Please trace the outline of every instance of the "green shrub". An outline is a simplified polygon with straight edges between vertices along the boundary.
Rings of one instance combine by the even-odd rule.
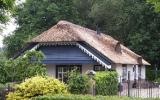
[[[43,56],[42,52],[37,51],[33,51],[31,52],[27,52],[26,51],[25,56],[19,56],[18,58],[14,59],[10,59],[2,63],[0,61],[0,83],[4,83],[16,81],[21,81],[25,79],[26,77],[28,78],[34,76],[38,74],[38,75],[42,75],[46,74],[46,70],[45,66],[40,62],[42,61],[44,56]],[[32,61],[33,57],[35,58],[35,61]]]
[[[3,83],[4,84],[6,80],[6,77],[4,67],[5,62],[0,60],[0,83]]]
[[[71,72],[69,76],[68,85],[68,90],[73,94],[84,94],[88,93],[88,91],[90,87],[89,83],[89,79],[86,75],[82,75],[76,72]]]
[[[150,69],[147,68],[146,71],[146,79],[150,81],[154,81],[158,79],[159,77],[160,79],[160,70],[154,71],[156,70]],[[156,73],[157,73],[157,74],[156,75]]]
[[[53,96],[41,96],[33,98],[31,99],[34,100],[160,100],[158,99],[148,98],[148,99],[134,98],[127,97],[121,96],[98,96],[84,95],[57,95]]]
[[[63,83],[56,79],[54,79],[50,77],[35,76],[35,77],[30,78],[26,80],[24,80],[26,81],[20,84],[15,87],[16,91],[14,92],[10,92],[7,96],[7,100],[13,100],[17,99],[24,100],[24,99],[28,100],[30,98],[41,95],[46,95],[53,94],[51,95],[58,94],[65,94],[69,93],[67,91],[67,86]]]
[[[116,72],[114,71],[106,71],[102,72],[97,72],[94,79],[95,79],[96,83],[96,94],[99,95],[116,95],[118,92],[118,78],[116,77],[118,77]]]
[[[4,88],[6,86],[4,84],[0,83],[0,90]]]
[[[15,85],[15,83],[8,83],[4,84],[0,83],[0,91],[4,90],[4,89],[9,87],[10,88],[14,87]]]
[[[8,83],[4,84],[0,84],[0,100],[2,100],[7,97],[5,96],[7,95],[10,90],[10,92],[14,91],[14,88],[13,88],[15,85],[15,83]]]
[[[5,85],[1,83],[0,84],[0,100],[2,99],[2,90],[4,89]]]
[[[150,81],[154,81],[155,79],[155,71],[150,69],[146,69],[146,79]]]
[[[155,82],[160,83],[160,78],[156,78],[158,79],[155,79]]]

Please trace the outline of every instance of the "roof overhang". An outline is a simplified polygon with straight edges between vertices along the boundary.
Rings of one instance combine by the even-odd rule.
[[[31,51],[36,50],[41,46],[45,46],[60,45],[75,45],[76,46],[89,56],[98,63],[105,67],[106,68],[111,69],[111,63],[113,62],[107,62],[107,63],[103,61],[105,60],[102,60],[102,57],[97,57],[96,54],[92,53],[94,52],[87,49],[87,48],[80,43],[78,42],[55,42],[49,43],[45,42],[47,43],[39,43],[36,45],[31,49],[29,50]]]

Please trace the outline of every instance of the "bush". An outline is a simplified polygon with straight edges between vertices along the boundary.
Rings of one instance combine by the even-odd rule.
[[[6,86],[4,84],[0,83],[0,90],[4,88]]]
[[[160,84],[160,78],[156,78],[158,79],[155,79],[155,82]]]
[[[5,84],[0,84],[0,100],[5,100],[6,96],[8,93],[9,92],[13,92],[14,90],[15,89],[11,87],[15,86],[15,83],[7,83]]]
[[[4,66],[5,62],[0,60],[0,83],[3,83],[4,84],[6,80],[5,71],[4,70]]]
[[[4,84],[0,83],[0,91],[2,91],[7,88],[11,88],[15,86],[15,83],[8,83]]]
[[[27,76],[27,78],[34,76],[38,74],[41,75],[42,75],[46,74],[46,70],[45,66],[40,62],[43,60],[43,56],[42,52],[37,51],[34,51],[30,52],[26,52],[25,56],[19,56],[18,58],[14,59],[10,59],[2,63],[0,63],[0,83],[15,82],[24,80]],[[33,58],[34,56],[34,61],[32,60]]]
[[[59,80],[55,79],[54,79],[50,77],[35,76],[35,77],[30,78],[26,80],[24,80],[26,81],[20,84],[15,87],[16,91],[14,92],[10,92],[7,96],[7,100],[24,100],[24,99],[28,100],[30,98],[41,95],[46,95],[53,94],[51,95],[58,94],[67,94],[67,88],[65,84],[60,82]]]
[[[150,69],[146,68],[146,79],[150,81],[154,81],[155,79],[155,71]]]
[[[99,95],[117,95],[118,91],[118,78],[116,77],[118,77],[116,72],[114,71],[106,71],[108,72],[105,71],[103,72],[97,72],[95,78],[94,78],[96,82],[96,94]]]
[[[89,79],[86,75],[82,75],[76,72],[71,72],[69,76],[68,85],[68,90],[73,94],[84,94],[88,93],[88,91],[90,87],[89,83]]]
[[[41,96],[33,98],[31,99],[34,100],[160,100],[158,99],[151,98],[145,99],[137,98],[133,98],[121,96],[122,97],[118,96],[98,96],[84,95],[57,95],[53,96]]]
[[[156,79],[160,77],[160,70],[154,71],[156,70],[150,69],[147,68],[146,71],[146,79],[150,81],[153,81],[158,80]],[[156,78],[156,74],[157,72],[157,76]]]
[[[0,100],[2,99],[1,96],[2,98],[2,94],[4,87],[5,89],[5,85],[1,83],[0,84]]]

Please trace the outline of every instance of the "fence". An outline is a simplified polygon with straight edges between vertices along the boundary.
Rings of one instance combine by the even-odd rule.
[[[121,96],[137,97],[146,98],[160,98],[160,84],[158,83],[151,82],[146,80],[140,80],[142,79],[131,81],[130,78],[130,74],[128,71],[128,80],[125,82],[120,82],[119,86],[119,90],[118,95]]]
[[[135,81],[130,80],[130,74],[128,71],[128,80],[124,82],[120,82],[118,87],[119,89],[117,90],[119,90],[117,94],[120,96],[138,97],[143,98],[160,98],[160,83],[155,83],[150,81],[144,80],[138,79],[140,80],[133,80]],[[0,100],[5,100],[5,95],[10,91],[14,91],[14,89],[9,85],[5,87],[3,87],[5,88],[1,90],[3,91],[0,91]],[[93,86],[92,94],[95,95],[96,95],[95,86]],[[111,83],[110,85],[112,85]]]

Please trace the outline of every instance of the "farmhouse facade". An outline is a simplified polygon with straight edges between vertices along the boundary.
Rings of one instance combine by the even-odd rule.
[[[34,38],[28,44],[28,46],[26,46],[25,50],[38,50],[43,52],[45,56],[43,63],[47,65],[47,69],[49,77],[50,76],[55,77],[63,81],[66,81],[67,77],[65,75],[66,72],[70,71],[75,68],[83,74],[84,74],[89,70],[101,71],[108,70],[116,70],[118,74],[119,78],[119,81],[123,81],[127,80],[127,72],[130,71],[131,75],[131,80],[140,79],[145,79],[145,73],[146,65],[151,65],[146,61],[139,55],[135,53],[110,36],[102,33],[97,33],[97,31],[94,31],[72,23],[65,21],[59,21],[57,24],[41,34]]]

